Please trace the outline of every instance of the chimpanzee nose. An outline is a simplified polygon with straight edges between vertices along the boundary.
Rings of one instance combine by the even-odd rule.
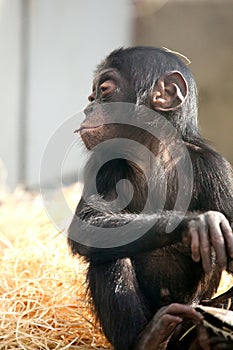
[[[89,102],[93,102],[96,98],[96,96],[94,92],[92,92],[88,97]]]

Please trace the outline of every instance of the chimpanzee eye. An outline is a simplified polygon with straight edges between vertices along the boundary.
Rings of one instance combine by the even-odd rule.
[[[114,92],[116,89],[116,85],[114,81],[112,80],[108,80],[104,81],[104,82],[100,84],[99,89],[102,98],[111,97]]]

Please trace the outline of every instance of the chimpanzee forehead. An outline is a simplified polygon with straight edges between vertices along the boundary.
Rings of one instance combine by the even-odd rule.
[[[116,70],[118,69],[112,68],[106,68],[101,70],[96,71],[93,80],[93,89],[99,84],[103,82],[103,80],[107,79],[111,79],[115,81],[119,79],[120,75],[120,73]]]

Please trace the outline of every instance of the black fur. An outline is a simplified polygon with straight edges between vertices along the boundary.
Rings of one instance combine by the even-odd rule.
[[[147,213],[140,214],[148,194],[146,181],[142,171],[134,164],[124,159],[125,154],[130,150],[119,150],[119,158],[104,164],[97,177],[97,188],[100,196],[108,201],[116,197],[116,184],[122,178],[130,180],[134,187],[134,197],[122,213],[113,213],[108,207],[108,202],[101,204],[100,210],[92,208],[92,204],[98,202],[98,196],[93,196],[92,190],[89,186],[93,174],[92,170],[100,160],[101,155],[93,150],[85,170],[84,194],[88,194],[88,201],[81,199],[69,229],[69,244],[73,254],[82,254],[89,263],[87,278],[89,291],[98,317],[106,335],[116,350],[124,350],[132,348],[137,336],[161,306],[174,302],[185,303],[199,302],[203,298],[209,298],[219,285],[220,271],[214,262],[212,272],[209,276],[204,274],[201,262],[197,263],[192,260],[189,247],[184,246],[181,241],[188,220],[199,212],[215,210],[224,214],[229,221],[233,223],[233,203],[232,170],[227,161],[209,146],[199,133],[197,118],[197,89],[192,75],[186,65],[176,56],[161,49],[139,47],[115,50],[97,68],[96,75],[106,68],[115,68],[128,83],[128,87],[124,95],[123,100],[137,104],[148,104],[149,95],[159,77],[170,71],[178,71],[182,73],[187,82],[189,91],[185,102],[176,112],[161,112],[175,126],[187,148],[192,161],[194,180],[193,194],[188,210],[182,221],[172,233],[164,234],[169,218],[182,216],[182,210],[176,213],[173,209],[177,194],[177,175],[174,167],[168,165],[164,176],[160,178],[158,184],[157,169],[150,168],[150,186],[154,186],[154,190]],[[158,219],[152,228],[138,240],[120,247],[106,248],[94,248],[78,243],[80,237],[88,233],[95,235],[95,227],[111,227],[122,226],[122,235],[127,235],[127,223],[136,219],[139,229],[156,217]],[[167,185],[165,209],[162,213],[156,209],[156,195],[163,186],[162,182]],[[160,295],[163,288],[167,288],[171,292],[166,296]],[[85,221],[82,226],[77,226],[77,217]],[[189,186],[189,177],[184,185]]]

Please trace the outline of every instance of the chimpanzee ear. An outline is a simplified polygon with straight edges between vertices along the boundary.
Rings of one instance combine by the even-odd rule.
[[[166,111],[170,111],[175,110],[181,106],[187,96],[188,92],[188,88],[187,83],[185,79],[181,73],[177,71],[172,71],[159,78],[154,87],[152,95],[151,103],[155,110]]]

